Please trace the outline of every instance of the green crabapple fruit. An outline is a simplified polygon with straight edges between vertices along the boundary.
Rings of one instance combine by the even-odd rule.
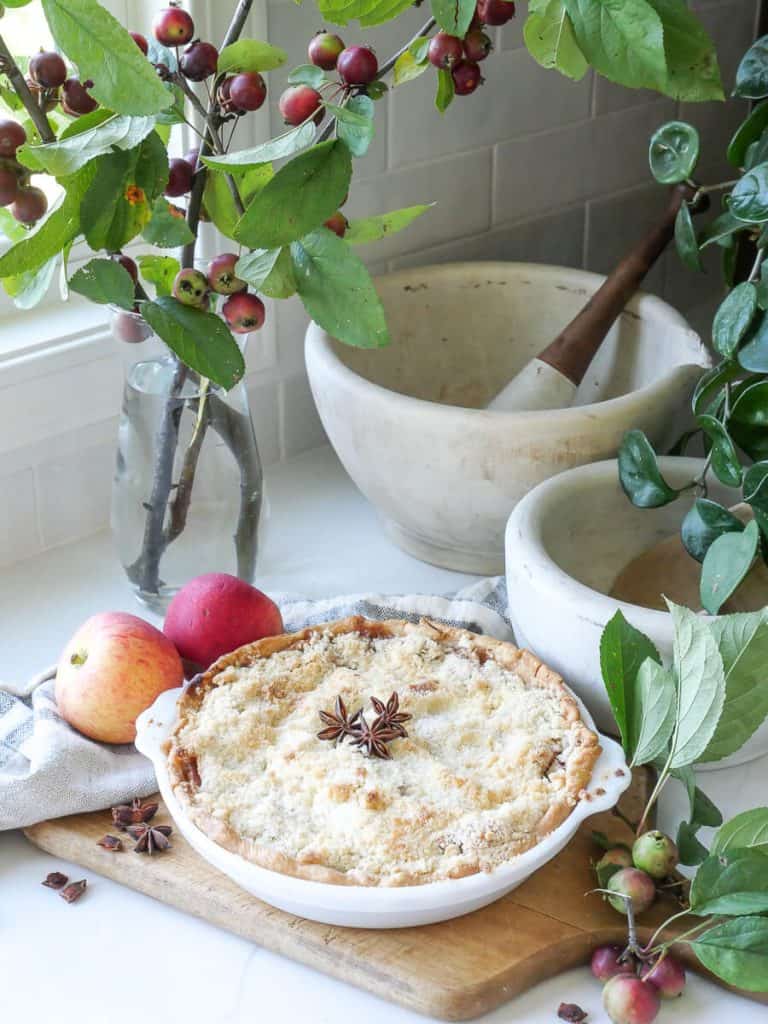
[[[686,973],[681,963],[669,954],[651,964],[644,965],[640,975],[641,979],[650,983],[657,989],[661,999],[672,999],[681,995],[686,983]]]
[[[200,308],[204,306],[208,291],[208,280],[202,272],[191,268],[186,268],[179,271],[174,281],[173,288],[173,296],[183,305]]]
[[[603,1005],[613,1024],[651,1024],[658,1014],[660,1007],[659,994],[653,985],[634,976],[626,975],[617,975],[608,981],[603,990]]]
[[[633,867],[632,854],[628,848],[621,846],[617,846],[606,850],[600,860],[595,864],[595,868],[600,877],[603,869],[614,865],[616,870],[627,867]]]
[[[194,24],[190,15],[185,11],[177,7],[169,7],[158,12],[153,21],[153,32],[158,42],[167,47],[173,47],[189,43],[194,34]]]
[[[628,867],[618,870],[610,879],[605,888],[614,892],[630,898],[635,915],[641,914],[651,906],[655,898],[655,886],[653,880],[644,872],[635,868]],[[608,901],[618,912],[626,915],[627,911],[626,902],[618,895],[608,896]]]
[[[657,830],[644,833],[636,840],[632,849],[632,858],[635,866],[653,878],[658,879],[666,878],[677,866],[679,859],[677,846],[670,838]]]
[[[229,297],[222,307],[221,312],[227,324],[234,333],[243,334],[258,329],[263,325],[265,318],[265,308],[263,303],[257,296],[244,292],[239,292]]]
[[[591,972],[596,979],[605,982],[620,974],[629,974],[634,975],[636,971],[635,967],[636,961],[629,957],[625,960],[620,960],[625,948],[619,945],[607,945],[596,948],[592,955],[590,964]]]
[[[333,70],[336,66],[339,55],[344,50],[345,45],[339,36],[325,31],[319,31],[311,40],[308,47],[308,58],[312,64],[324,70]]]
[[[221,253],[210,262],[207,273],[209,285],[214,292],[224,295],[230,295],[242,291],[247,287],[247,283],[236,276],[235,267],[239,257],[233,253]]]

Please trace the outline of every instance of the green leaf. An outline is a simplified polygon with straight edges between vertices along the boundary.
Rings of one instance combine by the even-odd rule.
[[[688,553],[699,562],[703,562],[708,550],[716,539],[726,533],[741,533],[744,528],[744,523],[724,507],[711,499],[698,498],[686,516],[681,527],[681,539]]]
[[[746,471],[743,482],[743,499],[755,508],[768,512],[768,461],[761,461],[749,467]]]
[[[692,823],[698,827],[707,827],[716,828],[722,825],[723,820],[721,812],[717,807],[706,795],[701,789],[695,786],[694,793],[694,798],[692,810]]]
[[[284,64],[288,57],[284,50],[261,41],[248,39],[241,39],[230,44],[220,52],[217,67],[217,73],[259,72],[272,70]]]
[[[369,27],[389,21],[396,17],[412,5],[412,0],[350,0],[318,0],[318,10],[325,19],[339,25],[344,25],[356,18],[362,27]]]
[[[247,282],[254,290],[259,291],[264,282],[268,278],[274,267],[282,250],[280,247],[273,249],[257,249],[240,257],[235,267],[235,273],[238,278]]]
[[[699,239],[700,248],[704,248],[710,245],[715,244],[724,247],[730,247],[734,242],[733,234],[746,229],[744,223],[733,216],[729,211],[725,211],[704,227],[701,232]]]
[[[56,44],[78,67],[81,79],[93,80],[92,94],[102,105],[119,114],[140,115],[155,114],[171,105],[173,98],[157,75],[154,68],[138,48],[126,29],[95,0],[41,0],[45,16]]]
[[[144,227],[142,234],[145,241],[161,248],[174,248],[184,246],[193,240],[194,236],[186,221],[182,211],[178,210],[170,204],[163,197],[159,197],[152,206],[151,217]]]
[[[646,508],[659,507],[668,504],[676,498],[679,492],[672,488],[664,479],[658,467],[656,455],[649,441],[641,430],[631,430],[624,437],[620,446],[618,458],[620,483],[626,495],[635,507]]]
[[[0,260],[0,279],[37,270],[59,252],[80,233],[80,209],[83,198],[93,180],[96,160],[65,181],[66,195],[38,227],[4,253]]]
[[[700,151],[700,139],[698,131],[690,124],[678,121],[672,121],[663,125],[652,135],[649,146],[649,165],[654,178],[662,184],[676,184],[684,181],[691,176],[698,162]]]
[[[438,69],[437,76],[437,88],[435,100],[435,104],[436,108],[440,113],[444,113],[453,100],[455,93],[455,88],[453,78],[450,72],[444,69]]]
[[[722,404],[719,396],[722,396],[724,385],[737,379],[743,374],[740,368],[734,363],[723,362],[702,374],[696,386],[692,400],[692,411],[695,416],[703,412],[712,411],[713,405]]]
[[[710,853],[696,836],[697,828],[690,823],[684,821],[679,824],[676,839],[680,861],[683,865],[692,866],[703,863]]]
[[[687,0],[647,0],[662,19],[665,57],[667,65],[667,77],[662,92],[672,98],[696,102],[725,99],[714,44],[698,19],[688,8]]]
[[[730,143],[727,152],[727,158],[734,167],[744,167],[748,147],[762,136],[764,130],[768,125],[768,104],[762,103],[755,107],[743,123],[739,126]],[[768,50],[765,54],[768,58]]]
[[[396,60],[393,71],[393,86],[397,87],[415,79],[428,70],[430,65],[427,59],[417,60],[409,50],[405,50]]]
[[[297,85],[302,84],[307,85],[317,90],[322,86],[325,81],[325,73],[322,68],[312,64],[304,64],[295,68],[289,73],[287,81],[289,85]]]
[[[141,274],[145,280],[151,283],[155,286],[157,296],[170,295],[172,291],[173,283],[180,269],[180,264],[178,260],[170,256],[152,255],[143,255],[138,257],[138,263]]]
[[[726,358],[732,358],[745,335],[757,311],[757,291],[754,284],[746,281],[735,287],[728,295],[718,309],[713,322],[713,344],[717,351]]]
[[[715,838],[712,849],[713,855],[735,849],[743,849],[752,848],[763,854],[768,854],[768,807],[752,809],[737,815],[720,828]]]
[[[27,310],[37,305],[47,293],[54,275],[58,262],[58,256],[54,255],[38,269],[2,279],[2,283],[6,292],[12,299],[17,309]]]
[[[327,111],[337,119],[336,133],[338,138],[345,142],[353,156],[360,157],[365,155],[374,137],[375,129],[373,120],[374,108],[373,101],[365,95],[358,95],[350,98],[345,107],[326,104]]]
[[[106,122],[114,119],[120,116],[103,107],[100,107],[95,110],[87,114],[78,117],[70,121],[58,135],[59,143],[63,140],[68,139],[85,132],[89,132],[93,129]]]
[[[151,302],[145,302],[142,306],[142,315],[155,332],[176,354],[187,366],[219,386],[228,390],[240,380],[245,369],[242,353],[229,330],[217,315],[185,306],[169,296],[162,296]]]
[[[228,238],[234,238],[240,214],[235,202],[226,176],[223,172],[210,170],[207,176],[204,189],[204,205],[215,226]],[[248,169],[243,168],[244,174],[237,176],[237,188],[245,207],[273,179],[272,164],[260,164]]]
[[[768,35],[762,37],[754,43],[743,57],[737,70],[734,95],[750,99],[759,99],[768,96]]]
[[[202,156],[202,162],[210,168],[237,174],[264,164],[290,156],[311,144],[316,134],[316,126],[311,122],[298,126],[283,134],[260,145],[224,156]]]
[[[768,425],[768,380],[758,380],[743,390],[738,396],[734,402],[732,410],[732,421],[752,426],[764,428]]]
[[[674,233],[675,243],[678,254],[684,264],[693,270],[703,272],[703,268],[699,251],[699,247],[689,207],[684,201],[679,210],[675,222]]]
[[[733,594],[749,571],[757,553],[759,538],[759,529],[756,521],[751,521],[741,533],[727,533],[714,541],[707,553],[703,563],[700,585],[700,594],[703,607],[712,615],[717,615],[721,607]]]
[[[431,0],[431,10],[439,28],[446,33],[463,38],[467,31],[475,11],[476,0]]]
[[[527,49],[538,63],[546,68],[555,68],[563,74],[577,81],[583,77],[589,66],[578,45],[570,17],[564,7],[563,0],[530,0],[529,5],[529,13],[524,26],[524,38]]]
[[[707,762],[720,760],[738,751],[768,717],[768,688],[765,684],[765,668],[768,663],[768,620],[764,611],[759,613],[726,615],[713,621],[710,625],[723,661],[725,671],[726,689],[724,705],[716,730],[700,760]]]
[[[635,749],[631,762],[631,766],[651,763],[667,750],[675,722],[676,694],[674,677],[653,658],[649,657],[644,660],[637,674],[634,690],[636,705],[634,713],[634,721],[640,725]]]
[[[341,205],[348,191],[351,175],[351,158],[349,149],[343,142],[336,140],[321,143],[296,157],[280,169],[274,177],[249,205],[237,224],[234,234],[237,239],[252,248],[276,248],[300,238],[308,232],[324,223]]]
[[[620,731],[623,745],[627,757],[631,758],[635,751],[641,724],[637,719],[636,712],[639,702],[637,695],[637,678],[641,666],[648,658],[660,665],[661,659],[651,640],[627,621],[618,610],[602,632],[600,644],[600,660],[602,677],[610,703]]]
[[[71,290],[79,293],[95,303],[115,305],[128,310],[132,310],[135,302],[135,294],[134,283],[130,275],[116,260],[96,258],[91,260],[71,277],[69,283]]]
[[[287,299],[296,293],[296,283],[290,249],[287,247],[283,247],[272,270],[261,286],[261,292],[265,295],[278,299]]]
[[[649,88],[664,91],[667,81],[667,61],[664,48],[664,36],[662,20],[647,0],[565,0],[565,6],[570,16],[579,48],[592,66],[606,78],[632,88]]]
[[[735,217],[747,223],[762,223],[768,220],[768,162],[763,162],[753,167],[743,175],[734,187],[730,196],[730,210]]]
[[[57,177],[69,175],[77,171],[96,156],[109,153],[114,149],[127,150],[135,148],[154,128],[154,117],[141,117],[113,116],[89,129],[70,136],[58,142],[35,146],[25,145],[18,152],[19,161],[33,170],[43,170]]]
[[[737,353],[737,359],[740,366],[744,369],[756,373],[768,373],[768,315],[762,315],[755,329],[750,331],[746,341]],[[758,302],[760,297],[758,288]]]
[[[408,226],[416,219],[431,209],[434,204],[422,204],[373,216],[363,219],[350,221],[347,231],[344,237],[346,242],[350,244],[367,244],[385,238],[402,230]]]
[[[377,79],[368,84],[366,88],[366,93],[372,100],[376,101],[385,96],[388,91],[388,86],[384,81]]]
[[[331,335],[341,341],[357,347],[372,348],[388,344],[390,339],[383,308],[366,268],[345,242],[328,229],[320,228],[293,244],[291,248],[297,290],[310,316]]]
[[[670,746],[670,768],[678,768],[693,764],[705,750],[713,735],[722,710],[725,694],[725,676],[723,662],[712,634],[704,620],[688,609],[667,601],[674,625],[674,668],[677,680],[676,722]]]
[[[81,209],[82,228],[91,249],[98,250],[118,251],[141,232],[152,215],[150,203],[162,190],[167,182],[168,168],[166,151],[158,137],[153,132],[137,149],[130,151],[117,150],[98,159],[98,169],[93,184],[84,198]]]
[[[691,946],[703,966],[731,985],[751,991],[768,992],[768,919],[760,916],[744,916],[720,922],[691,941]]]
[[[697,417],[697,423],[705,432],[712,442],[711,455],[711,464],[716,477],[728,487],[740,487],[742,480],[742,470],[741,463],[733,443],[724,425],[714,416],[703,414]]]
[[[754,849],[734,849],[720,852],[707,858],[695,875],[690,890],[690,911],[697,916],[720,915],[735,916],[768,911],[768,857]]]

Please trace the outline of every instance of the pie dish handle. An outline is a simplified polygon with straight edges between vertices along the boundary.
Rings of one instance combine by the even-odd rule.
[[[612,809],[618,802],[621,796],[630,786],[632,779],[632,773],[627,763],[622,746],[611,738],[599,733],[599,739],[602,751],[595,765],[589,782],[571,817],[580,821],[599,813]]]
[[[177,717],[177,702],[185,687],[178,687],[164,691],[158,696],[152,705],[140,714],[136,721],[137,734],[135,741],[136,748],[152,761],[156,762],[164,756],[163,745],[169,737],[171,728]]]

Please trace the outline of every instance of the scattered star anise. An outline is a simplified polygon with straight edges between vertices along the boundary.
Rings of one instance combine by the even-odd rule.
[[[407,713],[399,712],[399,697],[397,692],[393,692],[386,705],[376,697],[371,697],[371,702],[378,717],[376,721],[392,730],[396,737],[405,738],[409,736],[402,723],[410,720],[413,716]]]
[[[117,852],[122,851],[123,847],[122,840],[118,837],[107,834],[97,841],[97,844],[109,852]]]
[[[368,723],[363,714],[360,714],[352,745],[369,756],[384,759],[391,759],[391,754],[387,746],[388,742],[402,735],[381,721],[381,718],[376,718],[372,724]]]
[[[135,841],[134,852],[152,854],[157,851],[164,851],[170,847],[169,837],[172,832],[172,827],[165,825],[157,825],[153,826],[143,823],[135,826],[128,826],[126,830]]]
[[[350,718],[344,701],[341,696],[337,696],[333,713],[321,710],[319,714],[322,721],[327,727],[316,735],[318,739],[332,741],[342,741],[345,736],[355,737],[357,724],[362,715],[362,709],[360,709]]]
[[[578,1024],[586,1020],[588,1015],[581,1007],[576,1004],[561,1003],[558,1009],[558,1016],[561,1020]]]
[[[48,874],[41,884],[54,889],[62,889],[67,883],[69,877],[60,872],[56,871]]]
[[[87,886],[87,880],[83,879],[69,884],[58,893],[67,903],[73,903],[81,897]]]
[[[111,809],[113,823],[122,830],[126,830],[126,826],[149,822],[154,816],[158,809],[158,803],[143,803],[139,798],[134,798],[130,804],[117,805]]]

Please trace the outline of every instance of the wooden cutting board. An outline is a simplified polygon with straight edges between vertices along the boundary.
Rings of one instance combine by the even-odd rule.
[[[172,835],[172,850],[150,857],[128,852],[108,853],[95,844],[106,832],[113,832],[108,810],[44,822],[25,830],[28,838],[45,851],[94,871],[341,980],[425,1014],[447,1020],[465,1020],[479,1016],[543,980],[573,966],[586,963],[595,945],[625,940],[622,918],[597,896],[584,894],[596,884],[589,862],[600,854],[590,836],[593,829],[602,830],[618,841],[630,838],[630,831],[610,812],[590,818],[565,850],[520,887],[491,906],[452,921],[416,928],[380,931],[325,926],[278,911],[252,897],[201,859],[177,832]],[[621,808],[632,821],[639,817],[649,781],[642,771],[622,799]],[[671,900],[644,914],[641,938],[677,908]],[[161,802],[157,823],[170,821]]]

